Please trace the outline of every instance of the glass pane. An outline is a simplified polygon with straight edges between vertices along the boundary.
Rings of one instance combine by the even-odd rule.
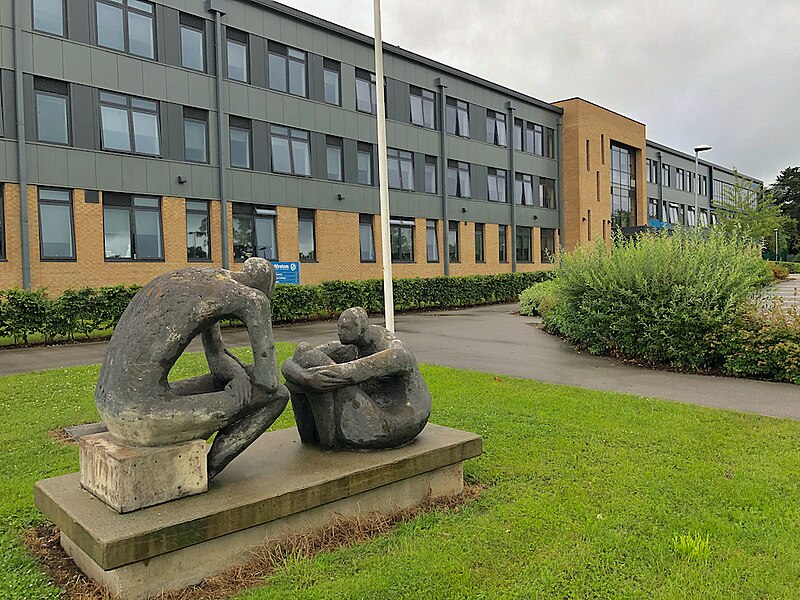
[[[228,77],[231,79],[244,82],[248,82],[247,49],[246,45],[227,39]]]
[[[153,19],[152,17],[130,12],[128,14],[129,39],[130,53],[147,58],[155,58],[155,50],[153,28]]]
[[[362,261],[375,261],[375,249],[372,222],[366,223],[361,222],[359,226],[360,248],[360,256]]]
[[[358,183],[366,185],[372,185],[373,180],[372,177],[372,158],[371,153],[363,152],[358,152],[357,163],[358,161]]]
[[[36,30],[60,36],[64,36],[63,0],[34,0],[33,5],[33,25]]]
[[[418,125],[423,125],[423,114],[422,99],[415,95],[410,95],[411,117],[411,123]]]
[[[67,99],[63,97],[54,96],[46,94],[37,94],[37,124],[38,140],[59,143],[68,143],[67,110]]]
[[[126,151],[131,151],[131,143],[127,110],[105,106],[101,106],[101,118],[103,146],[107,149]]]
[[[373,112],[372,107],[370,91],[370,83],[362,79],[356,78],[356,84],[357,108],[359,111],[371,113]]]
[[[294,60],[289,60],[289,92],[292,94],[304,97],[307,95],[306,88],[306,65],[304,61]]]
[[[233,235],[234,257],[235,261],[243,261],[255,255],[255,249],[253,243],[253,219],[250,217],[245,217],[233,216]]]
[[[255,252],[255,256],[267,259],[273,260],[277,259],[276,231],[275,230],[275,219],[271,217],[257,217],[255,220],[257,247]]]
[[[210,258],[208,216],[207,214],[191,213],[187,213],[186,219],[187,223],[187,259],[206,259]],[[187,209],[190,205],[187,201]]]
[[[498,145],[507,146],[507,134],[505,122],[498,120],[497,125],[497,133]]]
[[[299,219],[298,225],[299,259],[305,261],[312,261],[316,260],[316,255],[314,233],[314,224],[313,220],[305,219]]]
[[[458,262],[458,234],[457,225],[450,224],[448,234],[448,245],[449,257],[451,262]]]
[[[526,179],[524,182],[524,197],[526,205],[533,205],[533,188],[531,180]]]
[[[401,180],[399,159],[395,158],[389,158],[387,163],[388,175],[388,187],[395,189],[401,189]]]
[[[136,258],[139,259],[159,259],[163,257],[160,220],[160,212],[147,210],[135,210]]]
[[[457,194],[458,172],[455,168],[447,168],[447,191],[448,195],[454,196]]]
[[[433,227],[427,227],[426,232],[426,240],[427,260],[433,262],[438,262],[439,258],[438,251],[438,246],[435,226]]]
[[[270,52],[268,61],[269,77],[269,87],[274,90],[283,92],[287,92],[286,67],[286,57],[271,53]]]
[[[498,201],[502,202],[506,202],[506,180],[505,175],[497,175],[497,185]]]
[[[133,120],[135,151],[143,154],[160,155],[160,146],[158,126],[158,119],[156,115],[137,112],[132,113]]]
[[[342,181],[342,164],[341,149],[337,146],[327,146],[326,153],[327,151],[327,176],[329,180]]]
[[[101,46],[118,50],[125,51],[123,12],[121,8],[110,6],[99,1],[96,6],[98,44]]]
[[[455,134],[456,130],[456,108],[448,103],[445,108],[445,120],[446,132],[450,134]]]
[[[436,165],[426,163],[425,168],[425,192],[430,193],[437,193],[436,185],[437,181],[436,172]]]
[[[242,129],[231,128],[229,133],[230,137],[231,167],[250,168],[250,132]]]
[[[340,103],[339,74],[340,73],[326,69],[324,72],[324,86],[325,102],[332,104],[339,105]]]
[[[497,177],[491,174],[488,177],[488,199],[491,201],[498,201],[497,181]]]
[[[471,196],[469,171],[465,170],[459,170],[459,174],[460,196],[463,197],[468,198]]]
[[[158,208],[160,204],[159,198],[140,196],[135,196],[133,199],[133,205],[136,207],[149,207]]]
[[[292,156],[294,168],[294,174],[310,176],[310,149],[308,141],[301,141],[292,139],[291,143],[292,149]]]
[[[132,258],[131,240],[130,231],[130,215],[128,210],[124,209],[108,208],[104,208],[104,224],[105,258]]]
[[[200,121],[186,120],[184,122],[185,146],[185,160],[196,162],[207,162],[207,140],[206,123]]]
[[[43,258],[74,258],[72,235],[72,223],[70,205],[66,204],[61,205],[45,204],[40,204],[41,249]]]
[[[151,13],[153,12],[153,8],[151,4],[137,0],[129,0],[128,4],[130,7],[144,12]],[[113,1],[119,1],[115,0]]]
[[[195,29],[187,27],[181,27],[181,45],[182,67],[204,71],[204,38],[203,33]]]
[[[425,99],[423,103],[424,119],[424,126],[430,128],[434,128],[434,102],[429,99]]]
[[[413,162],[410,160],[402,160],[400,162],[401,176],[403,188],[404,189],[412,191],[414,190],[414,183]]]

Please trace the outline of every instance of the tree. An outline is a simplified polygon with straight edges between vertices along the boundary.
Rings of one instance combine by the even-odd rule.
[[[769,189],[775,199],[783,214],[794,219],[796,224],[800,224],[800,167],[787,167],[778,175],[775,182]],[[800,229],[796,227],[790,248],[790,252],[796,253],[800,253]]]

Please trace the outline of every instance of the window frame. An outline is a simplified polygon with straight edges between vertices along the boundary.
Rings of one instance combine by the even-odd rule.
[[[487,138],[487,143],[501,147],[508,147],[506,117],[505,113],[488,109],[487,110],[486,122]]]
[[[452,197],[467,198],[471,198],[472,187],[471,184],[471,168],[470,163],[451,159],[448,160],[447,175],[447,180],[444,184],[448,186],[448,195]],[[451,193],[450,188],[451,172],[455,172],[455,190]],[[463,189],[465,180],[468,188],[469,188],[465,194]]]
[[[453,220],[447,221],[448,225],[447,232],[449,262],[452,264],[460,264],[460,240],[459,221]],[[453,235],[454,233],[455,244],[452,243],[453,239]],[[454,248],[454,252],[450,251]]]
[[[310,132],[305,130],[277,125],[271,125],[269,129],[270,155],[270,171],[275,174],[286,175],[309,178],[312,177],[312,168],[311,137]],[[277,154],[275,150],[275,140],[286,140],[289,153],[289,163],[290,171],[276,170],[275,164],[275,158]],[[305,144],[308,172],[298,172],[295,162],[295,144]]]
[[[7,262],[7,255],[5,231],[5,199],[4,194],[5,188],[5,184],[0,184],[0,261]]]
[[[323,61],[323,98],[325,103],[334,106],[342,106],[342,98],[341,63],[332,59],[324,58]],[[327,96],[327,86],[326,75],[333,72],[336,76],[336,102],[331,102]]]
[[[377,92],[376,75],[368,70],[356,68],[355,73],[356,97],[356,111],[366,114],[377,115]],[[359,82],[368,86],[370,96],[369,100],[370,102],[371,110],[368,111],[360,106],[363,100],[359,98]]]
[[[391,259],[392,263],[405,264],[411,264],[415,262],[415,239],[416,219],[412,218],[390,217],[390,243]],[[401,258],[399,253],[400,249],[400,245],[398,243],[398,253],[397,258],[395,255],[393,242],[396,230],[398,234],[398,240],[401,236],[403,231],[410,231],[409,237],[410,241],[410,259]]]
[[[558,202],[556,196],[556,180],[549,178],[539,177],[539,207],[549,209],[558,209]],[[552,192],[550,196],[552,198],[552,202],[546,202],[546,197],[545,190],[550,189]]]
[[[508,264],[508,225],[504,224],[498,224],[498,260],[500,264]]]
[[[517,225],[515,232],[515,241],[516,263],[533,264],[533,244],[532,227]],[[527,246],[519,242],[524,241],[527,240]],[[527,259],[525,256],[525,251],[527,248]]]
[[[387,148],[387,173],[389,188],[401,191],[415,191],[414,160],[414,156],[413,152],[394,148]],[[392,184],[392,166],[396,164],[396,172],[400,183],[399,187]],[[408,176],[408,181],[405,180],[404,173]],[[404,172],[404,165],[406,169]]]
[[[185,13],[181,13],[179,17],[179,41],[181,57],[181,67],[192,71],[206,73],[208,70],[208,64],[206,48],[206,33],[205,28],[189,22],[199,18],[193,15],[189,15]],[[200,69],[184,64],[184,42],[183,33],[184,29],[193,31],[200,34],[201,40],[201,57],[202,65]]]
[[[318,262],[318,253],[316,241],[316,211],[312,209],[298,209],[298,258],[299,262],[308,263],[314,263]],[[307,223],[311,222],[311,239],[312,249],[310,254],[308,257],[304,257],[301,251],[300,226],[300,222]]]
[[[229,80],[245,84],[249,84],[251,80],[251,72],[249,52],[249,36],[244,32],[234,29],[226,28],[225,35],[225,78]],[[231,44],[244,48],[244,80],[231,76],[230,69],[231,64],[230,59],[231,55],[230,48]]]
[[[102,205],[103,217],[104,261],[109,262],[165,262],[165,251],[163,229],[163,197],[134,194],[124,194],[104,192]],[[109,257],[107,253],[106,232],[106,208],[113,210],[127,210],[129,219],[129,229],[131,257]],[[138,258],[137,246],[136,215],[137,211],[157,213],[159,224],[159,235],[161,256],[156,258],[151,257],[143,258]],[[157,200],[158,206],[135,206],[136,199]],[[123,198],[127,200],[127,205],[123,203]]]
[[[544,127],[544,158],[556,159],[555,152],[555,129],[548,127]]]
[[[519,172],[516,172],[515,176],[514,199],[517,206],[534,206],[535,201],[534,184],[534,179],[533,175]],[[527,189],[530,193],[525,193]]]
[[[95,4],[94,14],[96,27],[95,34],[97,46],[108,50],[120,52],[145,60],[158,61],[158,47],[155,4],[146,0],[133,0],[138,3],[148,5],[153,9],[149,12],[130,6],[131,0],[94,0]],[[123,39],[123,48],[118,48],[101,44],[100,39],[100,27],[99,8],[100,4],[122,11]],[[130,13],[150,19],[152,42],[152,57],[132,52],[130,48]]]
[[[326,179],[329,181],[344,182],[343,138],[335,136],[326,135],[326,141],[325,145],[326,149]],[[330,157],[329,150],[335,147],[338,151],[338,178],[334,177],[331,177],[330,162]]]
[[[77,253],[75,232],[73,191],[69,189],[48,187],[39,187],[37,191],[39,250],[39,258],[41,262],[75,262],[77,259]],[[50,256],[46,256],[44,250],[44,238],[42,225],[43,221],[42,216],[42,205],[47,206],[68,206],[69,212],[71,247],[71,255],[63,257]],[[42,198],[42,191],[47,192],[66,192],[68,197],[66,201],[49,198]]]
[[[425,183],[424,188],[424,193],[434,194],[438,194],[439,187],[438,182],[439,177],[438,174],[438,157],[431,155],[425,155],[424,160],[424,177]],[[429,172],[431,168],[433,172],[433,177],[432,179],[433,185],[431,190],[429,186]]]
[[[556,246],[555,237],[556,229],[548,228],[540,228],[540,259],[542,264],[551,264],[551,258],[547,256],[547,251],[552,244],[552,255],[555,256],[556,252]]]
[[[469,139],[470,135],[469,103],[465,101],[452,97],[447,97],[445,105],[445,121],[446,133]]]
[[[426,219],[426,257],[428,263],[440,263],[440,255],[438,243],[438,230],[437,221],[434,219]],[[433,234],[433,246],[430,245],[429,234],[432,230]],[[435,256],[431,259],[431,247],[435,252]]]
[[[540,124],[532,122],[529,122],[526,127],[525,150],[527,152],[539,156],[544,156],[544,127]]]
[[[435,101],[436,95],[433,91],[410,84],[409,89],[410,119],[411,124],[429,129],[436,130],[436,118]],[[421,122],[415,119],[415,99],[418,103],[421,118]]]
[[[240,120],[233,121],[229,116],[229,125],[228,129],[229,147],[228,161],[230,168],[253,170],[253,151],[252,124],[250,121]],[[247,132],[247,143],[248,147],[247,166],[237,165],[233,164],[232,140],[231,131]]]
[[[267,45],[267,88],[276,92],[283,93],[302,98],[308,98],[309,90],[309,66],[308,53],[303,50],[277,42],[269,41]],[[303,74],[302,83],[302,94],[292,90],[292,63],[302,65]],[[275,57],[282,62],[282,74],[285,85],[285,90],[278,87],[273,87],[273,65],[272,60]],[[292,54],[302,55],[302,58]]]
[[[196,164],[209,164],[209,137],[208,116],[207,112],[201,115],[205,111],[184,107],[182,116],[184,141],[184,161]],[[204,160],[197,160],[188,158],[187,153],[188,146],[187,145],[186,126],[187,122],[202,124],[204,129]]]
[[[99,94],[101,149],[104,151],[152,157],[161,157],[163,149],[161,137],[160,101],[137,96],[102,90],[98,90]],[[111,148],[106,145],[105,128],[103,124],[103,106],[111,109],[122,110],[126,112],[128,128],[128,140],[130,144],[130,150]],[[158,153],[139,152],[136,147],[136,132],[134,114],[155,115],[158,147]],[[107,99],[103,99],[103,95],[122,97],[126,98],[126,104],[116,103]],[[154,110],[133,106],[136,101],[150,103],[156,106]]]
[[[506,170],[493,167],[488,167],[487,172],[487,182],[488,190],[487,194],[489,202],[508,203],[507,193],[508,179],[508,173]],[[495,197],[493,199],[493,189]]]
[[[34,78],[34,109],[36,114],[36,118],[34,122],[35,130],[35,134],[37,142],[66,146],[70,146],[72,141],[71,104],[69,84],[64,82],[51,82],[38,78]],[[58,99],[64,101],[64,121],[66,136],[66,141],[47,140],[42,139],[39,115],[39,100],[40,96],[45,96]],[[55,88],[60,86],[64,83],[65,92],[55,91]]]
[[[61,22],[61,32],[59,33],[36,27],[36,10],[37,0],[32,0],[31,7],[31,21],[32,29],[36,32],[63,38],[68,38],[68,22],[66,16],[65,0],[57,0],[57,1],[61,8],[60,12]]]
[[[259,251],[258,236],[256,222],[258,220],[270,221],[272,225],[272,230],[274,238],[274,255],[261,257],[271,261],[278,261],[279,254],[277,224],[277,208],[274,206],[236,202],[232,203],[232,233],[231,240],[233,243],[235,234],[234,223],[236,219],[249,219],[251,223],[251,235],[250,243],[254,251],[251,256],[244,258],[237,258],[236,247],[234,243],[233,257],[234,263],[244,263],[248,258],[255,257],[259,257]]]
[[[375,186],[374,160],[374,147],[372,144],[365,142],[357,142],[356,158],[357,176],[358,185]],[[359,164],[359,158],[366,156],[368,159],[367,163],[369,166],[369,181],[368,183],[361,181],[361,170]]]
[[[512,132],[513,142],[513,149],[516,151],[523,151],[524,147],[525,127],[524,121],[522,119],[514,118],[514,123]]]
[[[475,260],[476,264],[482,264],[486,262],[485,249],[485,225],[482,223],[474,223],[475,253]]]
[[[186,242],[187,250],[187,262],[213,262],[213,257],[211,217],[211,202],[208,200],[201,200],[186,198],[185,201],[186,225],[186,230],[187,238]],[[208,254],[208,258],[196,257],[189,256],[189,246],[188,237],[190,233],[188,220],[190,215],[204,215],[207,219],[207,230],[206,234],[207,240]],[[204,211],[195,207],[189,205],[192,204],[197,205],[202,204],[206,205]],[[195,244],[195,248],[198,246]]]
[[[370,214],[359,214],[359,245],[360,263],[377,263],[376,253],[374,229],[374,215]],[[364,248],[362,233],[367,226],[369,228],[369,232],[371,245],[371,254],[365,258],[363,250]]]

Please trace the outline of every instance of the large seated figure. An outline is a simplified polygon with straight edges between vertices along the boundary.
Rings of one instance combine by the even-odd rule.
[[[265,259],[251,258],[245,262],[242,272],[200,267],[182,269],[156,277],[137,293],[121,317],[108,347],[95,392],[96,405],[111,434],[122,443],[134,446],[160,446],[209,437],[218,432],[208,455],[208,476],[213,477],[267,429],[284,410],[289,400],[289,392],[280,382],[272,332],[270,299],[275,285],[275,268]],[[169,372],[191,341],[200,334],[211,374],[172,383],[168,381]],[[253,365],[245,365],[224,348],[218,322],[226,318],[239,318],[247,327],[254,358]]]
[[[293,356],[285,361],[282,368],[290,392],[297,425],[303,443],[320,445],[325,451],[337,448],[363,449],[381,449],[397,447],[411,442],[424,428],[431,411],[431,396],[414,356],[396,336],[383,327],[370,325],[365,310],[358,307],[343,311],[338,323],[339,340],[314,347],[301,342]]]

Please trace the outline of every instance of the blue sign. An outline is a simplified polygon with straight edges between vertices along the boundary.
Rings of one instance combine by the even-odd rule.
[[[281,284],[300,285],[300,262],[271,262],[276,271],[276,283]]]

